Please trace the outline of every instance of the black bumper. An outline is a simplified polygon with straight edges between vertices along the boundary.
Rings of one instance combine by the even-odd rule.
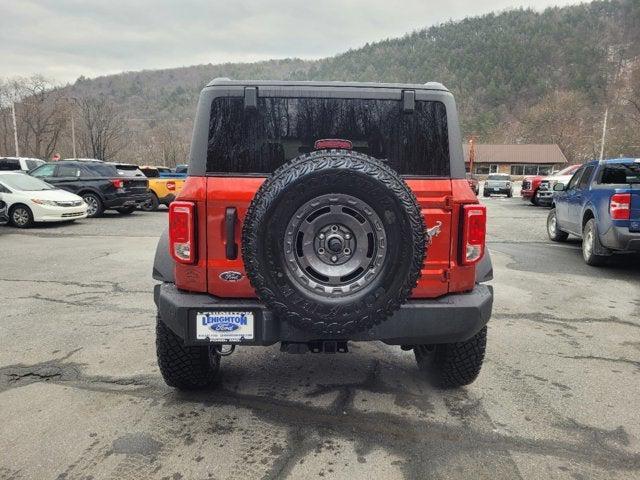
[[[175,200],[175,195],[173,194],[169,194],[169,195],[159,198],[159,203],[163,205],[168,206]]]
[[[231,311],[253,311],[255,322],[255,340],[242,342],[243,345],[267,346],[280,342],[308,342],[316,340],[324,340],[381,341],[388,344],[399,345],[449,343],[466,340],[471,337],[487,324],[491,315],[493,299],[493,290],[491,286],[479,284],[470,293],[452,294],[435,299],[425,300],[411,300],[404,304],[392,317],[367,331],[348,335],[327,335],[321,337],[299,330],[280,320],[259,301],[248,299],[222,299],[206,294],[189,293],[179,290],[171,283],[155,285],[154,298],[162,321],[188,345],[207,344],[208,340],[196,340],[195,330],[196,324],[196,313],[214,310]]]
[[[113,209],[117,208],[133,206],[137,206],[145,202],[149,199],[150,194],[147,191],[146,193],[132,194],[120,194],[107,197],[104,200],[104,204],[106,209]]]
[[[616,226],[614,225],[605,233],[601,237],[601,242],[605,247],[618,252],[640,252],[640,232],[631,232],[628,227]]]

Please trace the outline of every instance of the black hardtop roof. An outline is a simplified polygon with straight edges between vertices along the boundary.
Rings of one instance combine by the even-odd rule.
[[[223,86],[254,86],[258,87],[262,86],[285,87],[312,87],[316,88],[320,87],[333,88],[355,88],[353,87],[410,90],[434,90],[448,92],[449,90],[442,84],[435,82],[430,82],[422,84],[390,83],[362,82],[324,81],[300,81],[294,80],[290,81],[278,80],[234,80],[227,78],[215,78],[208,83],[206,87]]]

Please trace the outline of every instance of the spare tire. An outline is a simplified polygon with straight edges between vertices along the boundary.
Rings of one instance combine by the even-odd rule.
[[[413,193],[399,175],[385,163],[360,153],[344,150],[321,150],[295,158],[275,171],[262,185],[251,202],[244,221],[242,235],[242,255],[248,278],[262,301],[282,319],[301,329],[320,335],[339,335],[365,330],[387,318],[406,301],[417,282],[426,253],[426,232],[421,210]]]

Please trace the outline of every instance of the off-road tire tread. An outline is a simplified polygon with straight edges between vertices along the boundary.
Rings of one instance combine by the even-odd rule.
[[[395,171],[383,162],[358,152],[343,150],[322,150],[298,156],[280,167],[262,184],[250,205],[246,215],[242,231],[242,255],[247,276],[260,299],[279,316],[299,328],[320,334],[351,333],[368,329],[386,319],[406,301],[417,284],[426,256],[426,232],[424,220],[416,197],[408,186]],[[388,300],[383,309],[376,311],[368,310],[366,315],[353,321],[351,328],[343,328],[334,322],[320,321],[298,315],[291,315],[288,308],[280,302],[268,287],[256,254],[258,244],[261,240],[256,226],[285,189],[299,178],[313,173],[333,169],[349,169],[368,175],[380,182],[392,191],[407,213],[411,226],[412,238],[407,240],[413,244],[413,255],[410,270],[397,294]]]
[[[163,323],[158,314],[156,328],[156,349],[158,365],[162,376],[166,384],[181,390],[196,390],[208,388],[213,384],[219,371],[219,356],[216,368],[211,365],[207,346],[185,346],[182,340]]]
[[[436,350],[436,364],[439,371],[439,386],[446,388],[454,388],[470,384],[478,377],[484,360],[486,346],[487,330],[486,325],[482,330],[468,340],[449,344],[439,345]]]

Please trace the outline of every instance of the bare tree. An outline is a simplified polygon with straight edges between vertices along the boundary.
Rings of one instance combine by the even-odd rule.
[[[18,120],[18,131],[22,141],[21,152],[39,158],[49,158],[55,151],[61,135],[66,126],[68,116],[66,104],[60,102],[61,96],[59,91],[54,89],[53,84],[41,76],[37,75],[31,77],[14,79],[10,83],[14,97],[21,99],[16,104],[16,113]]]
[[[113,160],[127,145],[128,131],[125,119],[120,113],[115,104],[104,97],[88,97],[77,100],[80,119],[80,140],[82,148],[86,156],[103,160]]]

